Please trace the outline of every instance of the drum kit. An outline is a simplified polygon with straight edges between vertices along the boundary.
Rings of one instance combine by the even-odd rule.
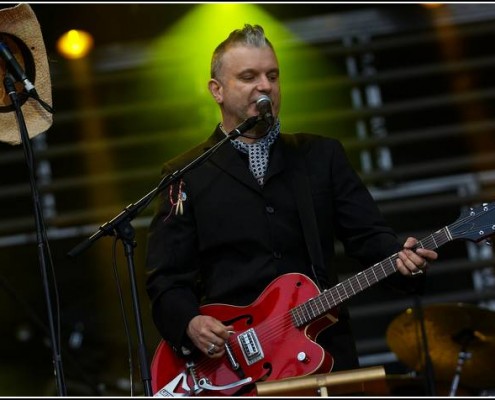
[[[415,372],[423,375],[426,379],[428,375],[428,365],[430,365],[433,378],[436,386],[451,385],[446,395],[455,396],[459,390],[477,391],[495,388],[495,312],[469,304],[459,303],[451,304],[437,304],[421,307],[421,314],[414,309],[408,309],[396,317],[388,326],[386,336],[388,345],[402,363]]]

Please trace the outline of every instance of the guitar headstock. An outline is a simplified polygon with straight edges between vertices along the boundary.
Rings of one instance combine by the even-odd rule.
[[[478,242],[495,234],[495,202],[485,203],[479,206],[471,207],[467,210],[463,211],[458,219],[448,227],[453,239],[463,239]]]

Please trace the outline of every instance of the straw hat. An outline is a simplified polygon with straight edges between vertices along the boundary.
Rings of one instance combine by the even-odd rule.
[[[40,99],[51,106],[52,100],[51,85],[47,55],[39,23],[31,7],[27,4],[20,4],[16,6],[0,10],[0,39],[10,50],[26,74],[29,80],[35,87]],[[4,60],[0,57],[0,141],[14,145],[21,143],[20,133],[15,111],[10,98],[6,92],[3,83],[6,72],[6,66]],[[22,112],[30,138],[46,131],[52,125],[52,115],[46,110],[32,97],[19,96]],[[23,84],[17,81],[16,88],[18,93],[24,90]]]

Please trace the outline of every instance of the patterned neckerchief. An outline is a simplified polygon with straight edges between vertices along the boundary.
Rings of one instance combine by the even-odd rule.
[[[249,168],[253,175],[260,185],[263,185],[266,172],[268,165],[270,148],[280,134],[280,123],[278,118],[270,130],[267,135],[253,143],[245,143],[238,138],[232,141],[231,142],[236,149],[248,155],[249,159]]]

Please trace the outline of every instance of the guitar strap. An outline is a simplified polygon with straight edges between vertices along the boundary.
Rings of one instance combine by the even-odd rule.
[[[302,155],[297,146],[297,136],[292,134],[287,134],[280,137],[284,140],[286,151],[284,151],[286,168],[289,168],[290,173],[284,175],[290,186],[292,186],[296,201],[307,249],[310,257],[311,265],[311,269],[314,276],[315,282],[321,291],[325,289],[321,284],[318,276],[318,272],[323,273],[326,269],[324,262],[314,208],[313,200],[311,194],[311,187],[306,165]]]

